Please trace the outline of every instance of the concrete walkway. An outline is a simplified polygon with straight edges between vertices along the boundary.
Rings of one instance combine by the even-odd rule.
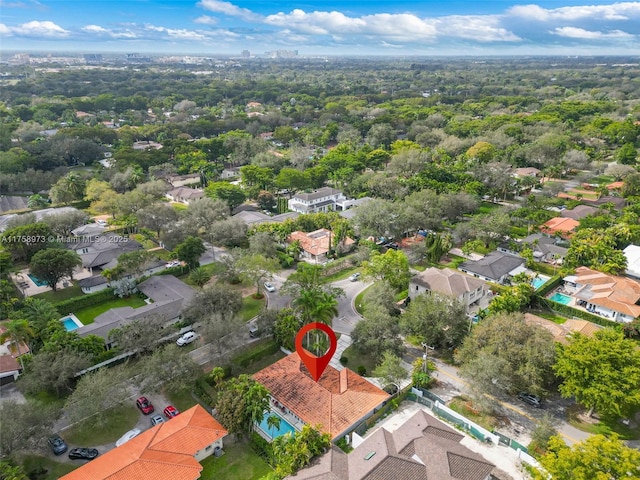
[[[344,367],[339,360],[344,352],[352,343],[351,337],[346,334],[341,334],[340,338],[339,338],[336,350],[330,362],[330,365],[338,370],[342,370]]]

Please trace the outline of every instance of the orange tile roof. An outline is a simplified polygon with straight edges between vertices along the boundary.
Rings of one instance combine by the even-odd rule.
[[[333,233],[327,229],[320,229],[315,231],[307,233],[300,231],[292,232],[289,236],[289,241],[292,242],[296,240],[300,241],[300,245],[304,251],[314,256],[326,254],[330,249],[330,242]],[[344,245],[347,246],[354,244],[354,240],[347,237],[344,241]]]
[[[566,235],[572,232],[580,223],[572,218],[556,217],[543,224],[540,228],[541,231],[550,235],[555,235],[558,231],[562,234]]]
[[[640,317],[640,305],[636,304],[640,301],[640,282],[628,278],[606,274],[586,267],[578,267],[576,270],[577,284],[583,285],[582,289],[588,289],[588,296],[586,291],[581,295],[582,290],[576,293],[579,298],[583,298],[593,304],[601,306],[630,316],[633,318]]]
[[[618,189],[622,189],[624,186],[624,182],[622,181],[615,181],[617,182],[613,182],[607,185],[607,187],[609,190]]]
[[[171,419],[171,420],[151,428],[123,445],[112,450],[66,475],[60,480],[195,480],[199,478],[202,467],[194,457],[197,452],[226,436],[228,432],[199,404]]]
[[[312,378],[296,352],[254,374],[254,379],[265,386],[272,396],[306,423],[312,425],[320,424],[323,430],[335,438],[389,398],[388,394],[349,369],[340,371],[329,365],[317,383]]]

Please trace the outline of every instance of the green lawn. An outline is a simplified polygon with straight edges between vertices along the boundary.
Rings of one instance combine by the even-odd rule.
[[[22,464],[29,478],[41,480],[56,480],[62,476],[67,474],[79,467],[81,465],[67,464],[61,463],[48,458],[34,455],[29,455],[22,458]],[[41,474],[37,473],[39,472],[44,472]]]
[[[246,322],[258,315],[265,306],[266,302],[265,296],[259,299],[255,299],[252,295],[248,295],[250,296],[243,297],[243,303],[240,312],[242,319]]]
[[[70,443],[87,447],[114,442],[124,433],[132,428],[138,420],[140,414],[131,401],[131,404],[124,405],[114,408],[108,415],[106,425],[99,428],[88,422],[82,422],[66,431],[62,432],[61,436]]]
[[[172,405],[176,407],[180,411],[184,411],[194,406],[196,402],[192,396],[189,389],[186,389],[179,392],[164,392],[167,397],[171,402]]]
[[[129,306],[133,308],[137,308],[145,305],[145,301],[137,295],[132,295],[131,297],[125,298],[119,298],[115,297],[111,300],[78,310],[78,311],[73,312],[82,323],[86,325],[92,323],[97,316],[113,308]]]
[[[38,298],[49,301],[54,304],[73,298],[84,295],[80,287],[79,287],[75,281],[72,286],[59,290],[55,292],[51,291],[44,292],[33,296],[34,298]]]
[[[459,396],[452,399],[448,406],[453,410],[463,415],[470,420],[491,431],[499,424],[498,419],[490,414],[485,414],[475,409],[471,401],[465,397]]]
[[[365,289],[357,295],[354,301],[355,308],[357,312],[362,316],[365,309],[365,306],[363,300],[364,296],[368,289],[372,287],[372,285]]]
[[[612,433],[616,433],[624,440],[635,440],[640,439],[640,427],[633,429],[626,426],[618,420],[603,418],[597,423],[584,422],[579,416],[579,414],[584,414],[585,410],[579,404],[575,404],[567,408],[567,415],[569,423],[577,429],[593,434],[601,434],[609,437]]]
[[[366,368],[366,376],[371,376],[374,369],[377,365],[377,359],[370,356],[361,354],[357,351],[353,345],[347,348],[344,352],[342,356],[347,358],[348,362],[345,366],[353,371],[357,372],[358,367],[361,365]]]
[[[224,450],[225,454],[220,457],[211,456],[202,461],[203,469],[201,476],[201,480],[257,480],[271,472],[272,470],[267,463],[256,454],[251,449],[247,444],[239,443],[231,445],[225,445]]]
[[[361,268],[354,266],[352,267],[348,267],[335,273],[331,275],[325,276],[322,277],[322,283],[331,283],[337,281],[346,279],[352,274],[358,272],[362,272]]]

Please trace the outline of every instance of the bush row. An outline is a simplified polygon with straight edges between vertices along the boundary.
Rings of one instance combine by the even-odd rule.
[[[563,278],[557,275],[548,280],[539,290],[536,291],[536,296],[543,297],[559,285]]]
[[[261,359],[269,355],[271,355],[279,351],[279,346],[273,339],[267,342],[250,349],[234,358],[233,361],[242,367],[245,368],[252,363]]]
[[[72,312],[104,302],[114,299],[114,292],[112,288],[107,288],[107,289],[92,293],[68,299],[54,304],[59,313],[64,315],[64,314]]]
[[[569,317],[577,317],[605,327],[612,327],[617,329],[621,329],[622,325],[614,321],[608,320],[594,314],[566,305],[564,305],[536,295],[539,304],[553,311]]]

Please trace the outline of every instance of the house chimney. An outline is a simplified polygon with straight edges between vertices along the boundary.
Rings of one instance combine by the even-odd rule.
[[[339,378],[340,382],[339,387],[339,393],[341,394],[345,392],[348,388],[348,381],[347,370],[348,369],[344,368],[339,373],[340,377]]]

